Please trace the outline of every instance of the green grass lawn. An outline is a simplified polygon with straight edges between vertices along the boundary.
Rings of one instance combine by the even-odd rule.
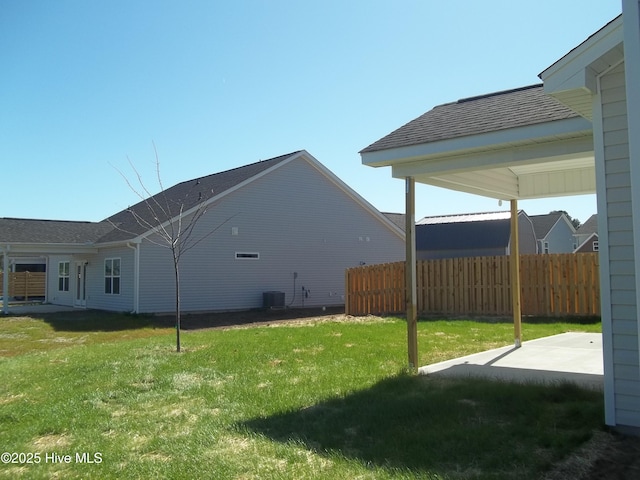
[[[552,387],[515,385],[477,380],[442,380],[406,375],[406,324],[402,319],[369,317],[350,321],[319,321],[183,332],[183,353],[175,353],[174,331],[150,318],[92,312],[75,312],[39,318],[0,317],[0,451],[26,454],[0,466],[0,478],[173,478],[254,479],[414,479],[539,478],[543,472],[586,440],[603,424],[602,394],[566,385]],[[454,320],[419,322],[420,361],[423,365],[513,342],[513,327],[509,323]],[[567,331],[599,331],[600,324],[536,323],[523,325],[525,340]]]

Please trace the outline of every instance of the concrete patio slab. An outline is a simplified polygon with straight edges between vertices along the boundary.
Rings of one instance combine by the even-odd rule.
[[[13,315],[20,315],[35,314],[50,313],[72,311],[78,310],[78,308],[49,304],[10,304],[8,307],[8,314]],[[2,315],[2,303],[0,300],[0,315]]]
[[[571,332],[524,342],[520,348],[508,346],[462,357],[426,366],[419,369],[419,374],[449,377],[478,377],[526,383],[550,383],[571,382],[587,388],[603,389],[603,370],[602,335],[598,333],[581,333]]]

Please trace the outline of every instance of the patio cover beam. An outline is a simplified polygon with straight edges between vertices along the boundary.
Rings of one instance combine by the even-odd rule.
[[[519,241],[518,212],[517,199],[510,200],[511,214],[511,228],[510,261],[511,279],[510,279],[512,295],[512,311],[514,326],[514,339],[515,347],[519,348],[522,342],[521,335],[521,292],[520,269]]]
[[[416,260],[415,214],[415,180],[412,176],[405,179],[406,186],[405,197],[406,202],[405,221],[406,256],[405,275],[406,314],[409,370],[414,373],[417,372],[418,364],[417,321],[417,283]]]

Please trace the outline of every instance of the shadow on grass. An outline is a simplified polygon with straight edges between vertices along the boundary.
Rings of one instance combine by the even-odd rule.
[[[35,319],[40,319],[52,326],[55,331],[78,332],[110,332],[132,330],[146,328],[169,328],[174,325],[166,318],[147,315],[138,315],[122,313],[107,312],[95,310],[80,310],[71,312],[61,312],[36,314],[29,315]]]
[[[50,325],[57,331],[92,332],[124,331],[145,328],[175,328],[175,315],[134,314],[102,311],[98,310],[78,310],[63,312],[34,314],[30,317],[41,319]],[[334,315],[344,313],[344,307],[323,309],[318,308],[290,309],[274,310],[258,309],[243,311],[216,313],[188,314],[181,314],[181,330],[187,331],[208,328],[218,328],[252,324],[260,324],[322,316]]]
[[[473,379],[447,380],[403,375],[381,381],[370,388],[294,411],[246,421],[237,426],[242,430],[254,432],[283,443],[295,442],[319,454],[342,456],[381,467],[460,478],[501,478],[509,471],[509,478],[538,478],[539,474],[578,445],[587,440],[603,423],[601,393],[583,390],[569,384],[553,386],[521,385]]]

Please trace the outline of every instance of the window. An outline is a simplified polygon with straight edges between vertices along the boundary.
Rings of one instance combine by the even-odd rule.
[[[70,267],[70,262],[59,262],[59,266],[58,291],[69,291]]]
[[[549,242],[545,241],[544,244],[544,253],[547,254],[549,253]]]
[[[598,252],[599,250],[599,241],[595,240],[597,241],[593,241],[592,246],[594,252]]]
[[[120,294],[120,258],[109,258],[105,260],[105,294],[113,294],[115,295]]]
[[[252,259],[256,260],[259,259],[259,253],[257,252],[236,252],[235,254],[235,258],[240,260],[247,259]]]

